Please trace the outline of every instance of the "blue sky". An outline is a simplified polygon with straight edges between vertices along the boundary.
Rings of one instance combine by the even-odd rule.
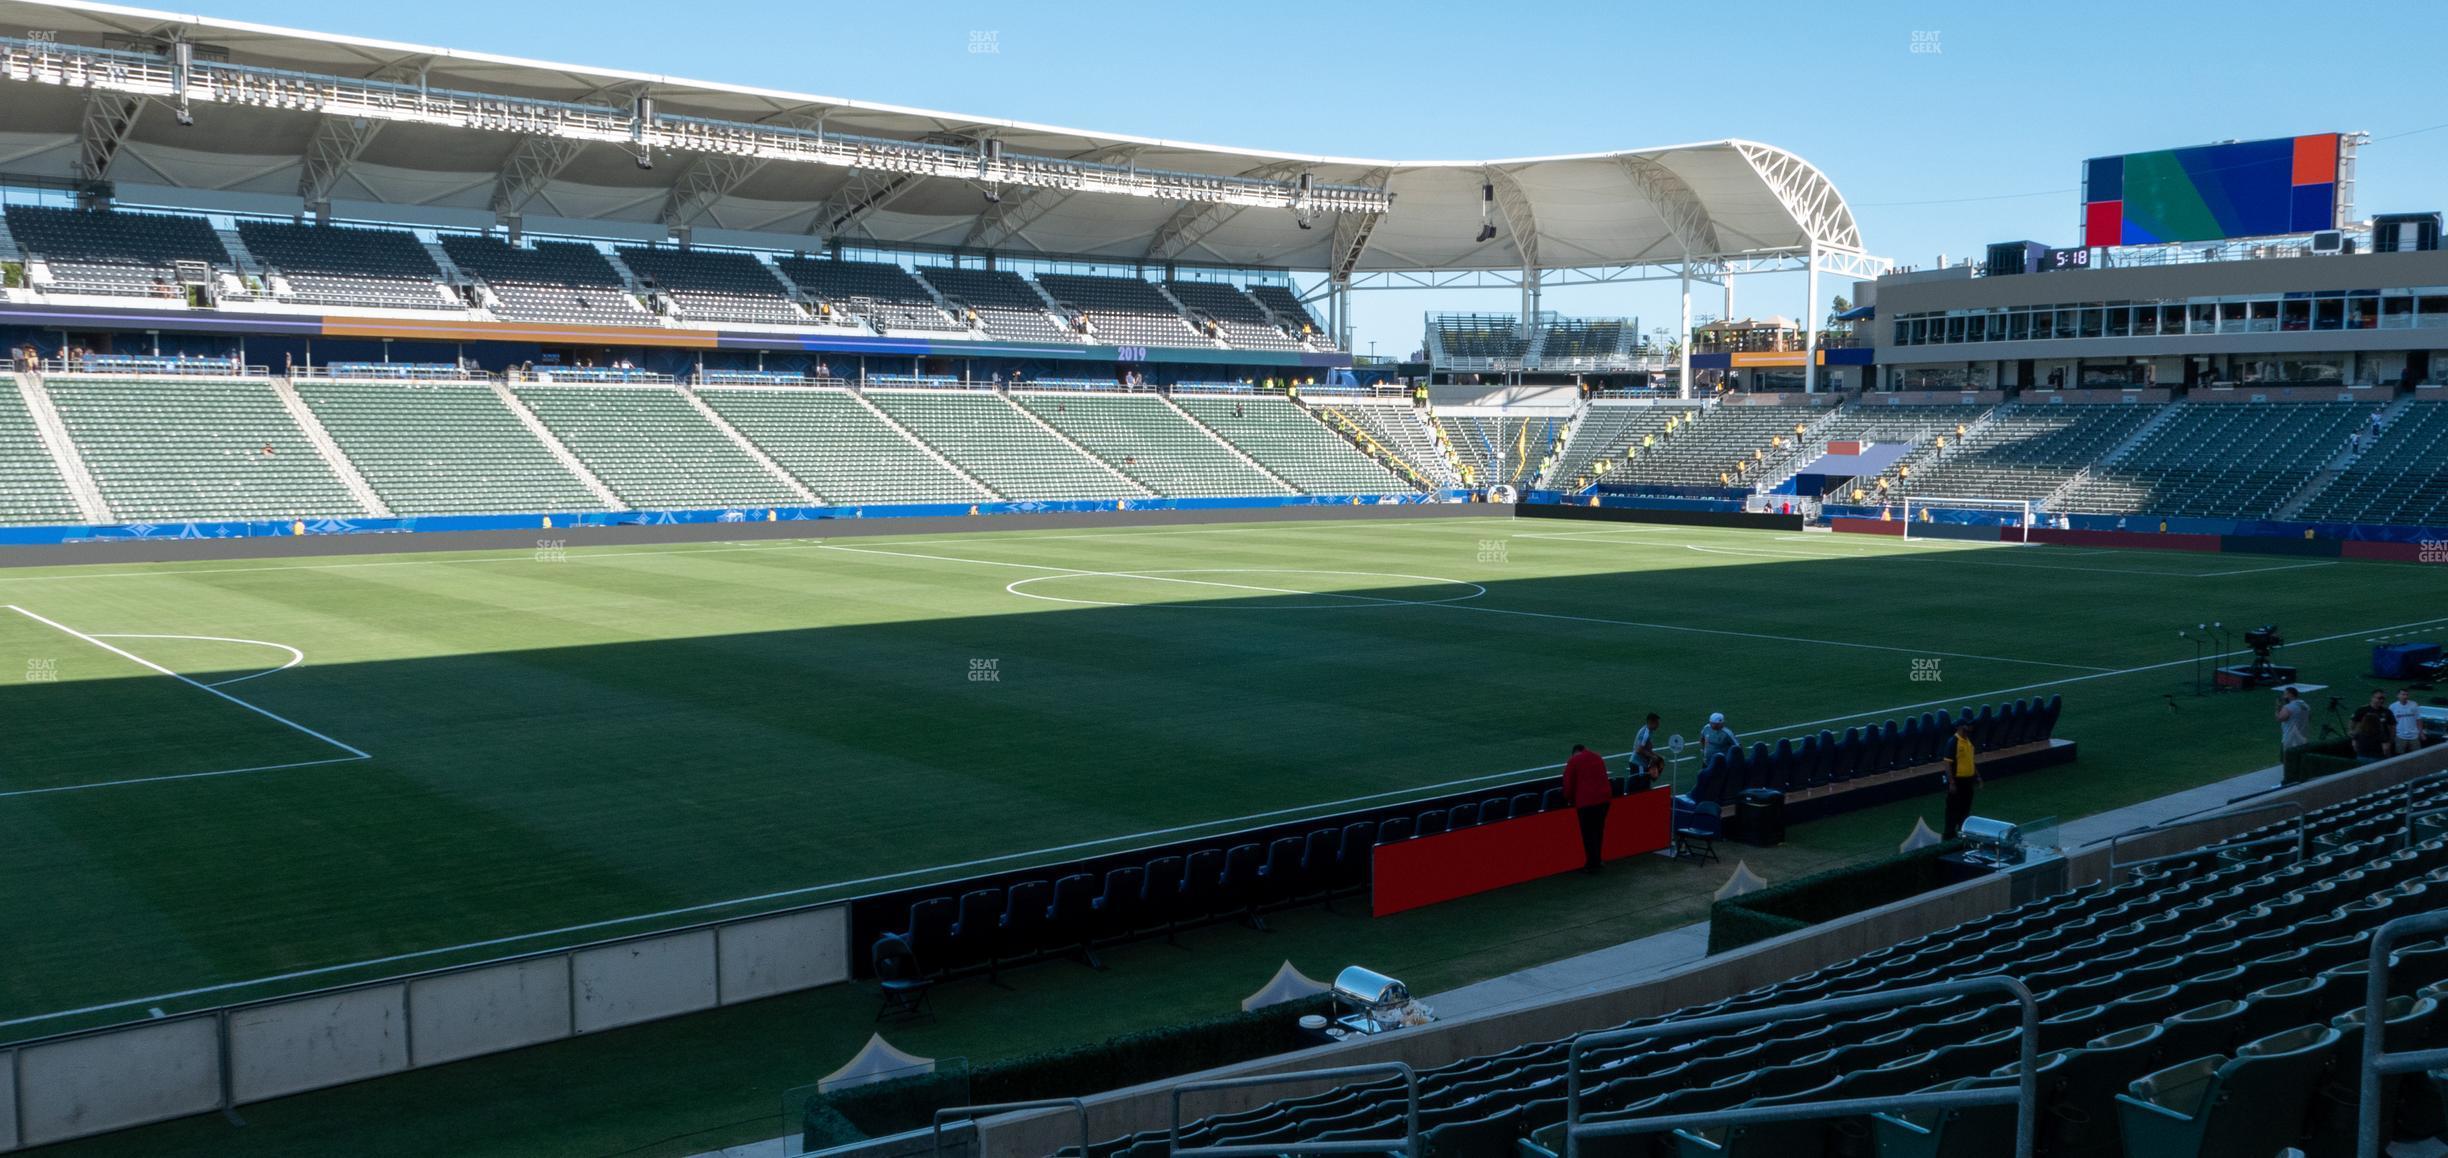
[[[2360,161],[2358,213],[2448,208],[2448,113],[2425,55],[2448,34],[2448,3],[2395,0],[2331,12],[2296,3],[2228,2],[1744,3],[1562,2],[1545,4],[1246,0],[1198,5],[1147,2],[802,4],[593,0],[583,5],[457,1],[337,5],[324,0],[206,0],[210,16],[1208,143],[1368,157],[1468,158],[1596,151],[1738,135],[1794,150],[1829,174],[1854,208],[1871,251],[1917,266],[1973,254],[1993,239],[2073,243],[2082,157],[2227,139],[2360,130],[2375,134]],[[1512,308],[1516,294],[1410,292],[1358,294],[1359,349],[1399,354],[1416,345],[1424,310]],[[1668,321],[1674,305],[1669,285],[1550,290],[1548,308]],[[1799,278],[1738,281],[1737,314],[1802,312]],[[992,32],[998,52],[970,53],[971,35]],[[1714,291],[1698,295],[1696,309],[1715,312]]]

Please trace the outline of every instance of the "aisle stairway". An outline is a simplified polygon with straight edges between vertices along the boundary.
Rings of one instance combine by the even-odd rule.
[[[393,513],[404,516],[522,512],[601,511],[607,506],[551,454],[486,385],[479,383],[435,383],[300,381],[295,390],[339,448]]]
[[[1356,495],[1407,492],[1414,489],[1327,427],[1299,403],[1276,396],[1213,396],[1177,395],[1173,401],[1192,418],[1248,454],[1276,476],[1306,494]]]
[[[30,384],[30,375],[9,379],[9,388],[0,390],[0,525],[46,525],[107,521],[86,517],[61,466],[30,411],[20,383]]]
[[[896,422],[1010,501],[1141,498],[1152,493],[1045,429],[1000,395],[989,391],[871,389],[863,396]]]
[[[1288,494],[1291,488],[1266,475],[1152,394],[1014,393],[1010,399],[1030,414],[1158,495],[1173,497],[1210,497]]]
[[[180,378],[174,380],[50,375],[42,383],[113,514],[122,522],[349,517],[367,514],[289,414],[269,380]]]
[[[976,503],[998,497],[959,474],[841,388],[698,388],[697,396],[829,505],[857,505],[887,503]]]
[[[662,387],[527,385],[513,388],[517,398],[627,506],[643,509],[716,509],[786,506],[804,501],[743,451],[672,389]]]

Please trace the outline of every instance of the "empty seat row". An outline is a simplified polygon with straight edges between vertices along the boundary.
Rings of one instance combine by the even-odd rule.
[[[914,902],[903,927],[886,935],[904,938],[924,971],[941,974],[1000,965],[1054,953],[1077,952],[1093,962],[1095,946],[1157,930],[1170,931],[1225,916],[1256,920],[1264,909],[1365,885],[1377,827],[1364,821],[1256,843],[1237,843],[1152,858],[1144,864],[1111,868],[1102,874],[1074,873]]]
[[[1828,730],[1798,739],[1779,739],[1773,747],[1763,742],[1715,758],[1702,768],[1687,800],[1731,804],[1744,790],[1763,789],[1792,792],[1844,784],[1854,779],[1936,763],[1950,755],[1956,723],[1970,721],[1976,751],[1987,753],[2050,739],[2062,707],[2062,698],[2054,695],[2045,701],[2020,700],[1999,707],[1965,708],[1960,716],[1937,713],[1851,728],[1841,735]]]

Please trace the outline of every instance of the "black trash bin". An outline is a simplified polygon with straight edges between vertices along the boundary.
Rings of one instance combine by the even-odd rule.
[[[1731,835],[1737,842],[1758,847],[1774,847],[1782,844],[1785,838],[1784,793],[1778,790],[1761,788],[1745,790],[1739,794],[1737,812]]]

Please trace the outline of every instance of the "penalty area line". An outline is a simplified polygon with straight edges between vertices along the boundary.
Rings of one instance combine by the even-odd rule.
[[[370,753],[240,698],[211,685],[174,671],[94,636],[70,627],[18,605],[6,604],[7,609],[158,673],[167,676],[345,752],[358,759],[370,758]]]
[[[362,755],[340,756],[322,759],[201,772],[179,773],[96,782],[0,791],[0,799],[55,794],[93,789],[148,784],[162,782],[214,778],[352,763],[371,758]]]

